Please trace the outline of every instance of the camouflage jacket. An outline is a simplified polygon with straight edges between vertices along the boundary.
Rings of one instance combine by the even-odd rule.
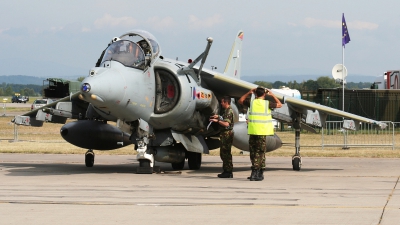
[[[221,116],[224,122],[228,122],[230,126],[226,127],[221,126],[222,130],[222,131],[227,130],[232,130],[234,125],[233,112],[232,108],[229,106],[227,109],[223,110],[223,114]]]

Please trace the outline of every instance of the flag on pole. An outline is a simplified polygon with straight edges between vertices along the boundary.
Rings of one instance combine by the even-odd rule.
[[[342,19],[342,46],[345,47],[345,43],[346,44],[350,42],[350,38],[346,23],[344,15],[344,14],[343,12]]]

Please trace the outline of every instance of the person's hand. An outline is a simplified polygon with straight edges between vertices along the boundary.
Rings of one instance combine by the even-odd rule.
[[[214,122],[218,122],[218,119],[211,119],[210,117],[209,121]]]
[[[210,116],[210,119],[217,119],[218,117],[218,115],[214,115]]]

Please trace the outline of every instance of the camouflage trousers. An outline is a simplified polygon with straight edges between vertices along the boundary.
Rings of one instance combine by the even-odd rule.
[[[220,133],[220,140],[221,144],[220,149],[220,157],[223,163],[223,167],[222,165],[224,171],[232,172],[233,168],[232,158],[231,149],[233,141],[234,132],[231,130],[227,130]]]
[[[266,141],[266,136],[264,135],[250,135],[249,140],[249,146],[250,158],[252,165],[251,169],[257,169],[255,170],[261,169],[265,169],[266,165],[265,164]]]

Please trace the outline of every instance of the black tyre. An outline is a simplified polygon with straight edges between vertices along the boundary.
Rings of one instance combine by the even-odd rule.
[[[93,152],[87,152],[85,155],[85,163],[86,167],[93,167],[94,163],[94,160],[95,156]]]
[[[189,169],[193,170],[197,170],[200,169],[201,165],[202,158],[202,154],[200,153],[191,152],[187,152],[188,154],[188,163]]]
[[[145,159],[141,159],[140,161],[139,159],[139,166],[142,167],[150,167],[150,161]]]
[[[296,157],[292,160],[293,170],[300,171],[301,167],[301,165],[300,158]]]
[[[185,158],[182,162],[178,163],[171,163],[173,169],[176,170],[182,170],[184,168],[185,162]]]

